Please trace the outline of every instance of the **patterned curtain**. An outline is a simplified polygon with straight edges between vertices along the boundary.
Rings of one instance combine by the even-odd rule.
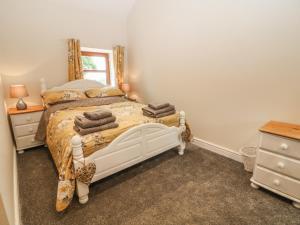
[[[79,79],[83,79],[83,74],[81,57],[80,42],[79,40],[71,39],[69,39],[68,42],[68,73],[69,81],[77,80]]]
[[[125,57],[124,56],[124,52],[125,48],[121,46],[116,46],[113,48],[114,62],[114,66],[117,79],[118,86],[121,90],[122,89],[122,85],[124,81],[124,61]]]

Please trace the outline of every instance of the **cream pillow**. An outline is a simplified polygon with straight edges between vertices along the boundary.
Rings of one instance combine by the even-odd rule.
[[[78,100],[85,99],[87,98],[85,94],[81,90],[77,89],[70,89],[68,90],[59,90],[47,91],[42,94],[42,98],[43,98],[45,104],[53,105],[54,104],[60,103],[73,101]]]
[[[105,87],[101,88],[93,88],[86,91],[85,94],[90,98],[94,98],[109,97],[118,96],[122,96],[126,95],[118,88],[114,87]]]

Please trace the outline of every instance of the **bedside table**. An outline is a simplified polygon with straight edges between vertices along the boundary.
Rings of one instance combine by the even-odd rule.
[[[9,108],[8,110],[8,114],[10,118],[11,125],[16,146],[16,149],[19,154],[24,153],[24,150],[27,149],[45,144],[43,142],[37,141],[36,142],[35,137],[37,130],[44,108],[43,106],[30,106],[25,110],[18,110],[15,108]]]
[[[262,187],[289,199],[293,200],[293,204],[296,208],[300,208],[300,125],[271,121],[261,128],[261,138],[259,147],[257,151],[257,156],[253,176],[251,179],[251,186],[257,189]]]

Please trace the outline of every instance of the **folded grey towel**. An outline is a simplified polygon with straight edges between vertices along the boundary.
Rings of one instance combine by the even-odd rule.
[[[117,121],[115,116],[107,117],[102,119],[96,120],[92,120],[85,118],[87,117],[81,116],[76,116],[74,121],[75,125],[80,127],[83,128],[90,128],[99,126],[103,125],[113,122]]]
[[[74,130],[82,136],[92,133],[93,133],[106,130],[116,128],[120,125],[114,122],[111,123],[109,123],[101,126],[89,128],[84,129],[84,128],[79,127],[75,125],[73,128]]]
[[[175,110],[175,107],[172,105],[168,105],[170,106],[157,110],[155,110],[149,107],[146,107],[142,108],[143,112],[146,112],[147,114],[155,116],[156,115],[171,111]]]
[[[154,115],[153,114],[149,114],[147,111],[143,111],[143,115],[148,117],[155,118],[159,118],[164,117],[175,114],[176,112],[177,111],[173,110],[171,111],[170,111]]]
[[[83,115],[87,118],[91,120],[97,120],[102,119],[107,117],[111,117],[112,115],[112,113],[110,111],[106,110],[96,110],[98,111],[88,112],[84,112]]]
[[[147,105],[149,106],[147,107],[153,108],[151,109],[157,110],[170,106],[170,104],[168,103],[151,103]]]

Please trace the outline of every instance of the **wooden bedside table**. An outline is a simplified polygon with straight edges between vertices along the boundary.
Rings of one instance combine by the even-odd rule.
[[[18,110],[15,108],[9,108],[8,110],[8,114],[10,118],[11,125],[13,133],[16,146],[16,149],[19,154],[24,153],[24,150],[27,149],[37,146],[43,145],[45,143],[38,141],[35,140],[35,134],[36,134],[40,119],[44,110],[44,106],[38,105],[40,106],[30,106],[25,110]]]
[[[262,187],[292,200],[295,207],[300,209],[300,125],[271,121],[260,129],[261,133],[261,138],[259,147],[257,151],[257,156],[253,176],[251,179],[251,186],[256,189]]]

